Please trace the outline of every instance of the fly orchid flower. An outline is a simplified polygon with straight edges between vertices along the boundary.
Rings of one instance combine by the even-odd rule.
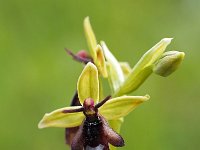
[[[104,77],[108,78],[109,83],[112,91],[112,96],[115,97],[124,95],[134,91],[139,88],[146,79],[153,73],[164,77],[168,76],[174,72],[180,65],[184,58],[184,52],[172,51],[164,52],[167,47],[171,42],[172,38],[164,38],[145,53],[139,60],[132,69],[127,62],[119,62],[111,52],[104,41],[100,41],[100,45],[97,45],[97,41],[91,25],[89,21],[89,17],[86,17],[84,21],[84,29],[91,56],[88,55],[86,51],[81,51],[76,55],[69,51],[68,52],[74,59],[85,64],[89,62],[93,62],[97,66],[99,73]],[[120,128],[124,118],[117,118],[119,119],[109,120],[110,126],[118,132],[120,131]],[[107,73],[106,76],[102,72],[103,69]],[[101,54],[103,50],[103,55]]]
[[[109,150],[109,143],[114,146],[119,147],[124,145],[124,141],[122,137],[111,128],[109,126],[106,120],[111,120],[120,118],[125,116],[138,106],[141,103],[149,99],[149,95],[143,96],[123,96],[110,99],[110,95],[100,102],[99,101],[99,88],[98,71],[95,65],[89,62],[85,67],[80,76],[78,80],[77,86],[78,96],[81,106],[74,106],[61,108],[54,111],[50,113],[44,115],[44,116],[38,125],[39,128],[54,127],[62,127],[66,128],[80,126],[72,141],[71,145],[71,149],[74,150],[90,149],[97,148],[101,150]]]

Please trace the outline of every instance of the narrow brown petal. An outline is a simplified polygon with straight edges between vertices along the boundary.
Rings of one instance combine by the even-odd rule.
[[[73,109],[67,109],[62,111],[62,113],[74,113],[83,111],[84,109],[82,106],[81,108]]]
[[[108,96],[100,102],[94,106],[96,107],[94,108],[99,108],[100,107],[108,101],[111,97],[110,95]]]

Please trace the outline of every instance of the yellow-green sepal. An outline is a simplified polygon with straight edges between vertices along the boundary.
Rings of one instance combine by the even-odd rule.
[[[139,68],[143,68],[147,66],[151,65],[160,58],[163,53],[168,45],[171,43],[172,38],[165,38],[163,39],[155,45],[149,50],[145,53],[135,66],[136,67],[139,69]]]
[[[128,62],[120,62],[120,65],[124,75],[124,79],[125,78],[131,73],[132,69],[129,64]]]
[[[128,76],[125,81],[121,86],[119,90],[116,91],[114,95],[117,96],[123,95],[131,92],[137,89],[146,79],[152,72],[153,66],[155,62],[159,59],[165,50],[166,48],[170,43],[172,39],[173,38],[164,38],[144,54],[138,62],[133,68],[131,72]]]
[[[90,52],[91,56],[92,56],[93,60],[96,60],[97,56],[96,53],[96,49],[95,51],[97,44],[96,38],[91,25],[90,22],[89,17],[86,17],[84,20],[84,29],[86,38]]]
[[[100,45],[97,45],[96,50],[95,48],[97,58],[98,59],[94,60],[94,62],[97,66],[99,73],[105,78],[107,78],[108,74],[107,76],[107,71],[105,59],[102,48]]]
[[[124,77],[123,72],[118,61],[117,60],[110,51],[105,43],[105,42],[102,41],[101,44],[102,48],[104,52],[105,57],[107,62],[107,69],[109,81],[112,83],[110,83],[113,90],[114,91],[116,91],[121,85],[124,81]]]
[[[112,128],[112,129],[118,133],[120,133],[122,123],[124,122],[124,118],[122,117],[114,120],[109,120],[109,124]]]
[[[99,111],[102,116],[103,116],[108,120],[114,120],[125,116],[133,110],[140,104],[148,100],[151,97],[148,95],[144,96],[123,96],[111,99],[112,100],[107,101],[104,105],[100,107]]]
[[[166,77],[173,73],[178,68],[182,62],[184,58],[185,54],[184,52],[174,51],[170,51],[163,53],[163,54],[159,60],[155,63],[153,70],[153,72],[161,76]]]
[[[83,105],[85,99],[90,98],[92,98],[96,104],[99,100],[99,86],[98,71],[95,65],[89,62],[85,67],[82,72],[78,80],[77,85],[78,95],[80,103]]]
[[[141,70],[139,70],[141,71],[133,74],[132,73],[128,75],[128,76],[125,81],[119,89],[120,90],[117,90],[114,94],[115,97],[123,95],[131,92],[135,90],[140,87],[141,84],[151,75],[152,71],[153,65],[146,67]]]
[[[46,113],[40,122],[39,121],[38,128],[56,127],[63,127],[65,128],[79,126],[82,122],[84,118],[84,116],[83,112],[67,113],[63,113],[64,110],[69,110],[78,109],[82,107],[80,106],[75,106],[71,107],[66,107],[58,109],[50,113]]]
[[[100,74],[105,78],[107,78],[107,74],[105,60],[101,46],[97,44],[97,41],[91,25],[90,22],[89,17],[86,17],[84,20],[84,29],[86,38],[90,52],[91,55],[93,59],[94,63],[97,67],[99,71]]]

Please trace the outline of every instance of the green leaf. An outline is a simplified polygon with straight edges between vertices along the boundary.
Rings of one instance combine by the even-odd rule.
[[[131,92],[137,89],[146,79],[152,72],[153,65],[161,56],[165,50],[166,48],[170,43],[172,39],[173,38],[164,38],[158,43],[145,53],[134,67],[131,72],[126,79],[124,83],[123,83],[118,91],[116,91],[114,95],[117,96],[123,95]]]
[[[123,72],[118,61],[117,60],[110,51],[107,47],[105,43],[105,42],[102,41],[101,44],[102,47],[104,52],[105,57],[107,61],[107,63],[108,69],[107,67],[109,81],[111,82],[111,86],[114,91],[116,91],[124,81],[124,77]]]
[[[84,20],[84,29],[86,38],[90,52],[91,56],[92,56],[93,60],[96,60],[96,49],[95,51],[97,44],[96,38],[90,23],[89,17],[86,17]]]
[[[144,96],[123,96],[115,98],[112,99],[108,101],[101,107],[100,107],[99,111],[102,116],[103,116],[108,120],[112,120],[120,118],[125,116],[133,110],[140,104],[143,102],[147,101],[150,97],[151,96],[148,95]]]
[[[183,60],[185,55],[184,52],[172,51],[167,51],[169,52],[165,52],[162,56],[155,64],[153,70],[153,72],[161,76],[166,77],[173,73],[176,69],[177,70]]]
[[[64,110],[69,110],[81,108],[81,106],[75,106],[71,107],[66,107],[59,109],[56,110],[50,113],[45,114],[41,121],[39,122],[38,127],[39,128],[56,127],[63,127],[65,128],[79,126],[82,122],[84,118],[84,116],[83,112],[69,113],[63,113]]]
[[[98,75],[98,71],[95,65],[89,62],[85,67],[80,76],[78,80],[77,87],[79,100],[82,105],[83,105],[85,99],[90,98],[92,98],[96,104],[99,100],[99,84]]]

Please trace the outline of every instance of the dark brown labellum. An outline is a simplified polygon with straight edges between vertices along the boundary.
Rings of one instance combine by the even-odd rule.
[[[67,143],[71,143],[71,150],[109,150],[109,144],[111,144],[116,147],[120,147],[124,146],[124,141],[122,137],[118,134],[111,128],[110,128],[108,123],[103,116],[101,116],[98,112],[98,108],[100,107],[110,99],[110,96],[107,96],[106,98],[99,103],[95,105],[94,104],[94,100],[90,98],[87,98],[84,102],[83,107],[77,109],[71,110],[64,110],[63,113],[69,113],[80,112],[82,111],[86,118],[83,121],[80,127],[78,127],[70,128],[66,129],[66,135]],[[75,100],[76,99],[76,95],[75,94],[74,99]]]
[[[98,114],[98,112],[95,112],[97,113],[91,115],[86,115],[88,114],[84,113],[86,117],[75,136],[72,142],[71,147],[72,150],[84,150],[82,149],[89,150],[93,150],[91,149],[98,150],[109,150],[109,143],[113,145],[114,146],[119,147],[124,146],[124,142],[123,138],[109,127],[108,123],[104,118],[104,117]]]
[[[106,120],[101,116],[97,115],[97,116],[90,118],[91,117],[85,119],[79,129],[72,142],[71,147],[72,150],[84,150],[82,149],[89,150],[95,149],[98,150],[109,150],[109,143],[113,145],[113,146],[120,147],[124,146],[124,141],[122,137],[110,128]]]

